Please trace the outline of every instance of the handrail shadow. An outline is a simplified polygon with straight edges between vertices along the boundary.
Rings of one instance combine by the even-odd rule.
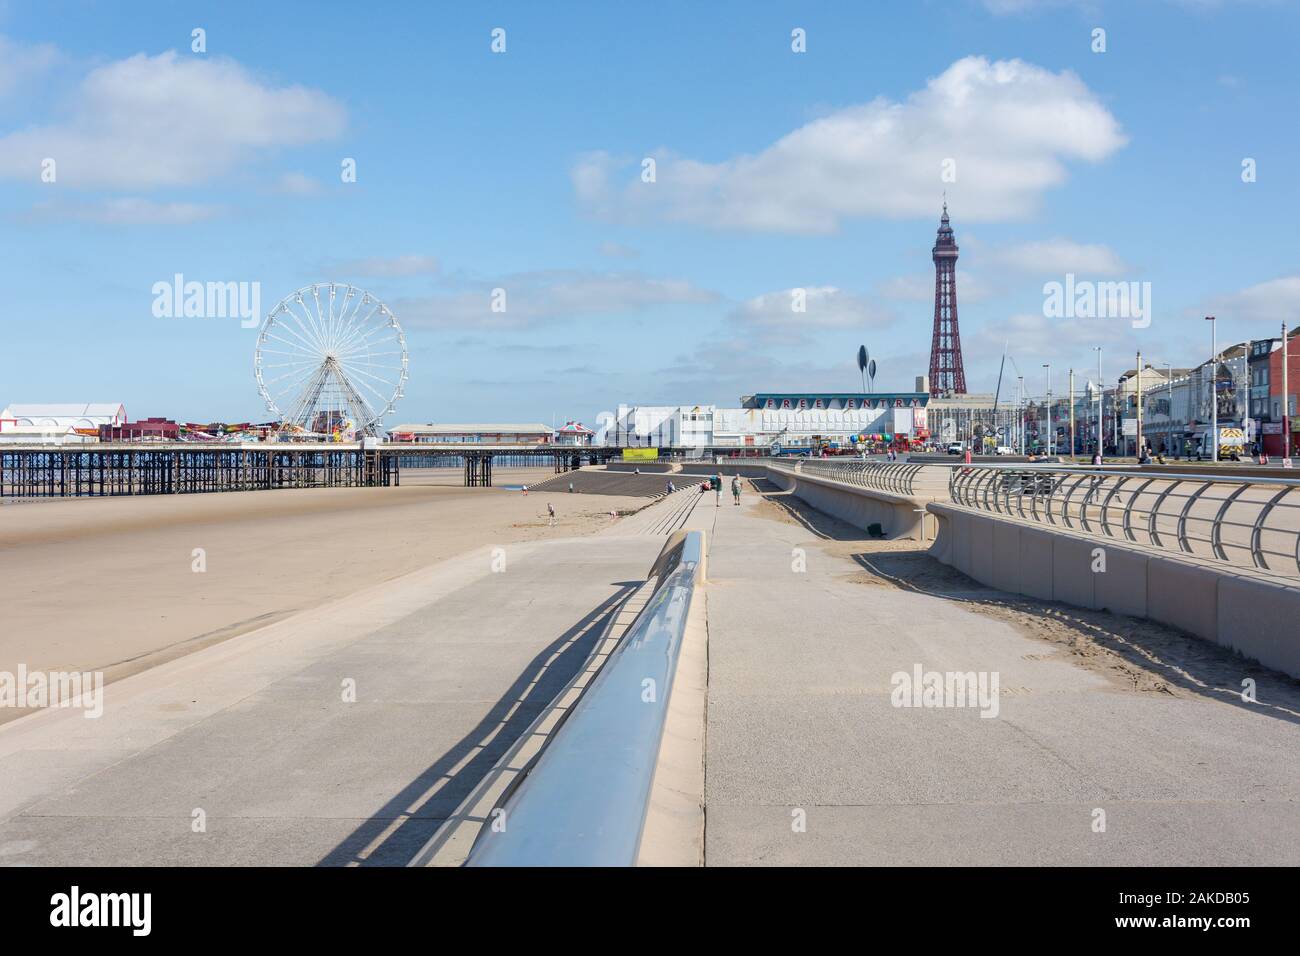
[[[618,590],[544,648],[531,661],[476,726],[323,857],[316,866],[404,866],[420,850],[441,823],[466,798],[508,748],[529,727],[540,710],[551,703],[583,667],[604,631],[626,600],[642,585],[642,581],[613,582]],[[445,814],[420,812],[434,800],[449,805]]]

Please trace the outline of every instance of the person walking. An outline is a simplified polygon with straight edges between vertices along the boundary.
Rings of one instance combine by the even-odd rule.
[[[547,507],[549,518],[549,526],[554,527],[556,524],[556,514],[553,503],[548,502]]]
[[[720,474],[716,474],[711,480],[713,489],[715,490],[715,507],[720,507],[722,484],[722,479]]]
[[[734,476],[731,485],[731,489],[735,506],[739,506],[741,491],[741,484],[738,476]]]

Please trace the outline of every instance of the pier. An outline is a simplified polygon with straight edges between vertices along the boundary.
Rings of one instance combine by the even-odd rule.
[[[387,487],[399,485],[401,468],[464,467],[465,487],[491,487],[493,466],[520,467],[553,465],[555,474],[606,461],[619,454],[619,449],[599,447],[421,445],[391,444],[368,447],[358,444],[223,443],[163,442],[67,446],[17,445],[0,447],[0,498],[50,498],[203,493],[325,487]]]

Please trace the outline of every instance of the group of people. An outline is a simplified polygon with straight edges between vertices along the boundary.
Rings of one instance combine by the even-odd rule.
[[[716,474],[699,485],[700,493],[705,493],[711,489],[715,491],[715,507],[720,506],[723,482],[721,474]],[[739,476],[733,476],[730,488],[733,498],[733,504],[739,507],[742,485]],[[548,517],[550,526],[556,526],[556,512],[553,504],[548,501],[547,506]],[[677,489],[675,483],[669,479],[666,484],[666,494],[673,494]],[[528,485],[522,485],[521,490],[524,495],[528,494]],[[574,491],[573,484],[569,483],[570,494]],[[611,511],[611,518],[616,513]]]
[[[723,481],[721,474],[716,474],[700,485],[700,493],[704,494],[711,489],[715,491],[715,507],[720,506]],[[731,483],[731,490],[734,505],[739,506],[742,485],[739,476],[733,476]]]
[[[710,488],[714,489],[714,507],[722,507],[723,499],[723,475],[715,475],[706,481],[699,482],[699,493],[703,494]],[[732,475],[732,504],[740,507],[740,476]],[[668,495],[676,491],[678,486],[669,481],[668,486]]]

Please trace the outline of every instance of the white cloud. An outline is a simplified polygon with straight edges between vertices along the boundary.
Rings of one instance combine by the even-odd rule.
[[[894,315],[866,298],[854,295],[836,287],[826,286],[772,291],[747,300],[731,313],[731,317],[742,324],[759,327],[782,329],[794,327],[807,328],[849,328],[886,325],[893,321]],[[795,305],[801,298],[795,294],[801,292],[804,311],[795,311]]]
[[[28,218],[40,221],[74,221],[112,225],[179,225],[208,220],[221,214],[222,210],[216,206],[184,202],[159,202],[137,197],[120,197],[89,203],[38,203],[28,214]]]
[[[306,196],[312,196],[318,194],[322,187],[320,182],[314,178],[300,172],[289,172],[280,176],[276,183],[277,191],[291,195]]]
[[[1073,72],[1053,72],[1019,60],[991,62],[984,57],[966,57],[899,103],[882,98],[833,112],[791,132],[761,152],[712,164],[659,151],[655,183],[641,182],[640,163],[622,163],[604,151],[585,155],[570,172],[578,202],[592,215],[612,220],[652,219],[729,229],[798,233],[831,233],[847,218],[932,216],[946,188],[955,211],[964,221],[1017,219],[1034,212],[1044,191],[1065,182],[1067,160],[1102,161],[1126,143],[1117,120]],[[946,159],[956,161],[956,182],[940,181]]]
[[[0,35],[0,98],[9,95],[23,83],[43,73],[58,63],[62,57],[53,46],[46,44],[31,46],[21,46]]]
[[[1011,358],[1006,367],[1003,382],[1004,396],[1015,390],[1016,374],[1024,375],[1026,391],[1039,396],[1044,392],[1047,372],[1042,363],[1051,363],[1053,390],[1062,395],[1067,389],[1069,369],[1074,368],[1076,388],[1081,390],[1086,379],[1096,379],[1097,357],[1094,346],[1103,348],[1103,378],[1112,383],[1122,370],[1134,366],[1136,350],[1142,349],[1147,362],[1170,361],[1177,365],[1180,360],[1172,351],[1167,339],[1161,339],[1162,350],[1172,354],[1154,354],[1152,337],[1132,328],[1130,321],[1110,318],[1087,319],[1083,318],[1063,319],[1048,318],[1040,313],[1022,313],[986,323],[962,336],[968,381],[973,373],[992,385],[992,377],[996,376],[1004,347],[1008,347]]]
[[[168,52],[155,56],[137,55],[91,70],[76,91],[68,117],[56,122],[10,133],[0,138],[0,176],[37,180],[43,158],[56,159],[60,184],[138,189],[190,185],[212,179],[257,156],[289,147],[333,139],[343,131],[346,119],[344,106],[324,93],[301,86],[272,87],[230,59],[182,57]]]
[[[1205,314],[1215,314],[1220,320],[1268,323],[1266,328],[1256,329],[1255,334],[1261,336],[1278,334],[1278,325],[1285,319],[1292,327],[1300,322],[1300,276],[1286,276],[1260,283],[1227,295],[1218,296],[1209,300]]]
[[[1062,275],[1068,272],[1083,276],[1113,276],[1125,273],[1129,268],[1115,252],[1105,245],[1079,243],[1063,238],[1044,239],[988,251],[987,257],[990,261],[1021,272],[1042,275]]]
[[[739,330],[744,340],[756,345],[786,348],[810,344],[820,338],[813,333],[832,334],[837,330],[854,333],[870,328],[883,328],[893,323],[896,317],[892,311],[867,298],[830,286],[806,288],[802,290],[788,289],[768,292],[745,301],[731,311],[728,318],[733,327]],[[795,311],[796,291],[802,291],[803,312]]]
[[[337,273],[390,278],[435,275],[440,271],[440,263],[437,257],[424,255],[405,255],[389,258],[375,257],[342,262],[330,267],[329,270]]]
[[[765,390],[772,391],[859,391],[862,383],[855,359],[861,337],[846,338],[838,361],[825,362],[825,352],[816,357],[796,357],[785,349],[775,356],[755,348],[751,337],[711,335],[691,344],[690,350],[676,355],[666,364],[654,370],[636,393],[639,401],[716,403],[733,408],[739,396]],[[875,386],[877,391],[912,389],[916,370],[924,371],[929,352],[906,355],[886,345],[871,350],[879,365]]]
[[[470,288],[438,295],[406,299],[393,304],[403,322],[430,327],[455,328],[524,328],[569,318],[628,315],[658,306],[708,303],[718,300],[718,294],[683,280],[651,278],[638,273],[592,272],[553,270],[508,275],[494,281],[474,282]],[[505,311],[493,311],[493,290],[504,289]]]
[[[600,243],[599,250],[601,255],[609,258],[632,259],[639,257],[640,253],[637,249],[616,242],[608,241]]]

